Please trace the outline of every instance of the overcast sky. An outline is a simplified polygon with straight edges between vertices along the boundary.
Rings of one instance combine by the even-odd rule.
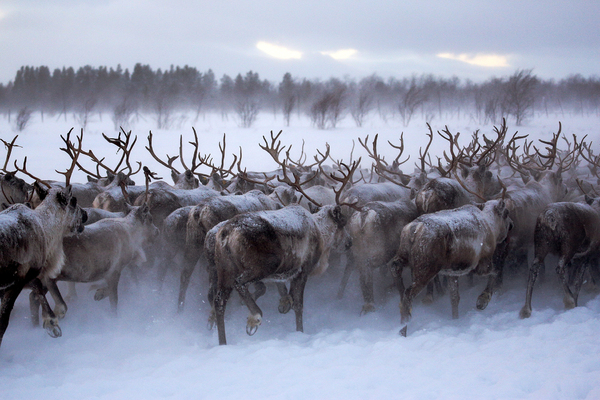
[[[533,69],[535,74],[543,78],[563,78],[575,72],[587,76],[600,74],[600,1],[527,1],[479,0],[475,1],[389,0],[350,1],[334,0],[256,0],[252,1],[232,0],[207,1],[175,0],[113,0],[0,0],[0,82],[5,84],[14,79],[17,69],[25,65],[36,66],[45,65],[53,69],[71,66],[76,69],[83,65],[131,68],[137,63],[149,64],[153,69],[189,65],[205,71],[211,68],[219,79],[224,73],[233,76],[251,70],[272,81],[280,81],[286,71],[297,77],[328,79],[333,76],[359,78],[375,73],[385,78],[427,73],[445,77],[455,76],[481,81],[493,76],[506,76],[518,69]]]

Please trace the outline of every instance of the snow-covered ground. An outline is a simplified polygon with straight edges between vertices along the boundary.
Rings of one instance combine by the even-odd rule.
[[[293,313],[282,315],[277,312],[278,294],[272,286],[258,302],[265,316],[255,336],[245,335],[247,310],[234,295],[228,305],[226,319],[228,346],[218,346],[217,332],[207,330],[207,272],[195,270],[184,313],[176,315],[176,302],[179,278],[176,269],[168,275],[166,284],[160,291],[150,270],[136,282],[127,270],[122,275],[118,317],[110,313],[108,301],[95,302],[87,284],[78,286],[78,298],[69,303],[69,310],[61,325],[63,337],[52,340],[41,328],[31,328],[27,291],[18,299],[0,350],[0,400],[13,399],[237,399],[242,398],[313,399],[600,399],[600,295],[588,285],[583,286],[577,309],[564,311],[560,286],[550,264],[545,282],[534,289],[532,318],[521,321],[517,315],[525,299],[526,274],[508,277],[503,292],[494,296],[486,311],[475,310],[475,301],[486,281],[476,278],[474,287],[461,280],[460,318],[452,321],[448,295],[427,306],[416,300],[407,338],[401,338],[397,291],[386,292],[390,277],[376,274],[376,312],[360,317],[362,303],[357,274],[353,275],[343,300],[335,298],[342,272],[340,267],[331,267],[323,276],[310,278],[305,292],[304,333],[296,333]],[[337,129],[322,131],[312,128],[308,120],[292,118],[292,127],[284,128],[281,118],[264,112],[252,129],[240,129],[232,117],[226,122],[216,113],[196,122],[190,120],[171,130],[154,130],[152,117],[131,126],[138,139],[132,160],[139,160],[169,181],[167,171],[150,157],[144,147],[148,130],[152,129],[158,155],[177,154],[180,133],[186,142],[192,139],[191,125],[199,131],[200,153],[218,155],[218,143],[226,132],[228,161],[241,145],[244,151],[242,165],[250,170],[269,170],[276,167],[258,145],[264,135],[283,129],[282,144],[294,144],[292,154],[299,154],[303,138],[309,159],[329,142],[333,158],[348,161],[354,139],[380,133],[380,150],[388,159],[394,155],[386,140],[397,143],[402,130],[411,159],[404,170],[412,171],[419,146],[426,145],[426,123],[416,119],[406,128],[397,120],[385,123],[374,117],[362,128],[356,128],[348,116]],[[27,129],[19,134],[13,157],[21,162],[26,155],[28,170],[43,178],[60,179],[54,170],[66,170],[70,159],[59,150],[61,137],[76,123],[46,116],[44,123],[36,114]],[[599,117],[564,116],[539,117],[518,128],[520,134],[529,134],[531,138],[547,138],[557,129],[559,119],[567,137],[589,135],[597,151]],[[85,133],[84,146],[109,159],[116,156],[99,134],[115,135],[109,116],[92,120]],[[471,120],[432,121],[434,131],[447,126],[467,141],[474,129],[493,137],[491,126],[480,126]],[[8,141],[16,134],[4,116],[0,116],[0,137]],[[447,143],[436,136],[431,154],[440,156]],[[354,159],[362,155],[366,166],[365,152],[355,148]],[[73,181],[84,181],[84,174],[77,174]],[[509,122],[509,134],[516,132]]]

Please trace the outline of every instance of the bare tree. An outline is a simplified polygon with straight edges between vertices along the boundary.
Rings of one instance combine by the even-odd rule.
[[[239,122],[240,126],[244,128],[248,128],[252,126],[256,119],[260,110],[260,104],[256,101],[247,98],[238,100],[235,105],[235,110],[240,120]]]
[[[373,107],[373,90],[372,86],[362,82],[359,85],[357,92],[358,92],[350,109],[350,113],[355,122],[357,127],[362,127],[365,118],[372,109]]]
[[[132,118],[136,111],[135,105],[125,96],[121,102],[114,106],[113,111],[112,120],[114,124],[115,131],[117,131],[122,127],[126,129],[129,128],[132,123]]]
[[[295,92],[295,84],[293,79],[290,73],[286,73],[284,76],[282,81],[279,85],[279,94],[282,102],[283,114],[286,124],[289,128],[291,114],[296,104],[296,100],[297,96]]]
[[[413,76],[410,85],[406,91],[401,95],[400,100],[398,104],[398,110],[404,125],[404,126],[408,126],[409,123],[418,107],[422,105],[427,99],[424,89],[419,85],[418,86],[416,80]]]
[[[94,108],[97,102],[97,99],[93,97],[90,97],[80,105],[78,114],[75,115],[76,120],[84,130],[87,128],[87,124]]]
[[[324,91],[317,98],[311,107],[309,113],[312,123],[319,129],[335,128],[343,116],[345,105],[344,103],[347,90],[347,85],[333,77],[327,84]]]
[[[253,124],[257,117],[261,107],[262,101],[261,95],[264,87],[267,87],[268,82],[261,82],[258,74],[251,71],[249,71],[243,78],[241,74],[237,75],[233,85],[233,95],[235,99],[235,104],[234,109],[238,116],[240,127],[249,128]]]
[[[27,126],[30,121],[32,113],[32,112],[33,111],[26,107],[20,109],[18,115],[17,114],[16,124],[15,126],[16,130],[20,132],[24,130]]]
[[[537,76],[533,75],[531,68],[530,70],[517,70],[508,80],[505,87],[505,106],[508,115],[513,115],[516,121],[516,125],[520,126],[525,119],[533,114],[533,109],[535,98],[535,88],[538,82]]]

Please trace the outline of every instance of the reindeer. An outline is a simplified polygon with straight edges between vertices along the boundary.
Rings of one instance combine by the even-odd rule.
[[[348,233],[352,239],[352,245],[349,250],[347,264],[337,298],[342,298],[351,270],[358,267],[360,275],[360,284],[364,302],[361,313],[362,314],[374,311],[373,278],[373,270],[378,267],[385,266],[395,255],[399,245],[401,232],[405,225],[419,216],[413,200],[405,199],[394,202],[381,202],[377,201],[367,203],[351,216],[347,226]]]
[[[308,276],[322,273],[327,269],[329,253],[333,246],[339,246],[343,241],[344,226],[346,221],[339,206],[325,206],[314,215],[299,205],[291,205],[280,210],[252,212],[238,215],[226,221],[216,234],[215,253],[216,282],[211,282],[211,286],[215,285],[214,312],[216,319],[220,346],[226,344],[224,317],[225,307],[232,290],[236,289],[250,310],[246,332],[253,336],[262,320],[262,312],[248,290],[248,284],[259,280],[270,279],[281,281],[291,280],[290,293],[293,301],[291,306],[296,315],[296,331],[303,331],[303,299],[304,289]]]
[[[515,227],[511,230],[508,240],[499,247],[497,256],[498,274],[491,276],[488,285],[492,287],[489,298],[480,298],[476,307],[480,310],[484,310],[491,298],[491,292],[502,286],[504,265],[509,257],[515,266],[527,265],[527,253],[534,245],[534,234],[537,217],[549,204],[562,201],[567,193],[567,188],[562,179],[563,166],[570,163],[565,161],[579,148],[574,150],[567,157],[560,160],[558,168],[554,171],[552,170],[557,152],[557,143],[561,128],[559,123],[559,129],[551,141],[540,141],[549,145],[547,155],[541,154],[538,149],[535,156],[527,156],[532,161],[527,164],[518,161],[515,155],[517,136],[516,132],[507,146],[507,152],[510,165],[524,176],[533,175],[534,179],[529,180],[524,186],[520,185],[509,187],[503,196]]]
[[[534,238],[535,256],[529,270],[525,304],[519,314],[520,318],[530,318],[532,310],[531,301],[533,288],[540,269],[545,267],[545,259],[548,254],[553,254],[559,257],[556,271],[563,285],[565,309],[571,309],[577,306],[578,296],[588,264],[597,264],[598,257],[600,257],[600,198],[593,198],[586,195],[586,204],[566,202],[553,203],[547,206],[537,219]],[[569,288],[569,275],[574,276],[573,291]]]
[[[107,218],[86,226],[85,231],[77,236],[64,238],[63,243],[65,262],[59,274],[42,279],[44,284],[52,295],[56,305],[54,312],[60,318],[65,317],[67,306],[57,286],[57,281],[78,282],[93,282],[105,280],[107,284],[106,290],[96,291],[95,300],[101,300],[107,291],[112,311],[116,313],[118,301],[118,284],[123,268],[129,265],[139,265],[145,261],[144,245],[158,236],[158,230],[153,223],[148,207],[144,205],[140,207],[132,207],[127,216],[120,218]],[[32,301],[32,318],[37,317],[39,305]]]
[[[183,244],[184,261],[181,272],[178,311],[182,312],[185,302],[185,296],[190,279],[197,263],[202,257],[205,236],[208,231],[220,222],[227,220],[236,215],[246,212],[264,210],[274,210],[282,207],[279,203],[271,199],[259,190],[253,190],[245,194],[214,197],[210,198],[191,208],[188,214],[185,232],[185,240],[177,245],[170,237],[168,246],[175,246],[179,247]]]
[[[459,300],[458,277],[473,271],[479,274],[492,274],[496,272],[492,262],[492,258],[497,244],[505,240],[512,223],[503,200],[492,200],[485,203],[482,208],[472,205],[466,205],[457,209],[440,211],[435,213],[425,214],[405,226],[401,233],[400,244],[391,265],[401,297],[401,322],[406,323],[411,318],[412,299],[438,274],[447,275],[449,279],[450,293],[453,318],[458,318],[458,304]],[[402,281],[402,272],[405,267],[411,268],[412,284],[405,290]],[[406,335],[406,325],[401,331],[402,336]]]
[[[69,181],[75,165],[73,161],[67,172],[60,172],[66,176],[66,188],[57,188],[43,189],[36,181],[34,187],[42,201],[34,210],[23,204],[15,204],[0,213],[0,292],[2,292],[2,300],[0,308],[0,344],[8,325],[11,311],[18,296],[26,285],[32,287],[47,313],[43,326],[51,337],[62,336],[56,318],[43,295],[40,279],[53,278],[59,274],[64,263],[63,238],[83,231],[87,215],[77,204],[77,199],[71,195]],[[21,169],[15,164],[16,169],[31,176],[26,170],[26,159]],[[81,150],[81,141],[79,141],[79,150]]]

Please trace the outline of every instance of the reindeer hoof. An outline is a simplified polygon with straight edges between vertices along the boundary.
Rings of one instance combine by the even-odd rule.
[[[109,288],[104,287],[96,290],[94,297],[95,302],[96,301],[99,301],[107,297],[107,289]]]
[[[286,296],[280,298],[278,309],[278,310],[281,314],[285,314],[289,312],[292,308],[293,300],[290,295],[286,295]]]
[[[528,307],[523,307],[520,311],[519,315],[520,319],[525,319],[530,317],[532,312],[531,309],[527,308]]]
[[[488,305],[492,297],[487,294],[481,294],[478,298],[476,304],[476,308],[481,311],[485,310],[485,309]]]
[[[399,332],[399,333],[402,337],[406,337],[407,335],[407,325],[405,325]]]
[[[246,331],[249,336],[251,336],[255,334],[257,330],[259,325],[261,324],[262,320],[261,316],[257,314],[258,315],[251,315],[248,317]]]
[[[576,306],[574,299],[572,298],[565,297],[563,300],[564,306],[565,306],[565,310],[569,310],[575,308]]]
[[[216,315],[214,311],[214,310],[210,313],[207,324],[207,328],[208,330],[212,330],[213,329],[215,324],[216,324]]]
[[[362,315],[361,316],[375,311],[375,307],[373,303],[367,303],[363,305],[360,315]]]
[[[62,333],[61,329],[58,324],[57,321],[47,320],[45,320],[43,326],[44,328],[50,337],[54,338],[62,337]]]

